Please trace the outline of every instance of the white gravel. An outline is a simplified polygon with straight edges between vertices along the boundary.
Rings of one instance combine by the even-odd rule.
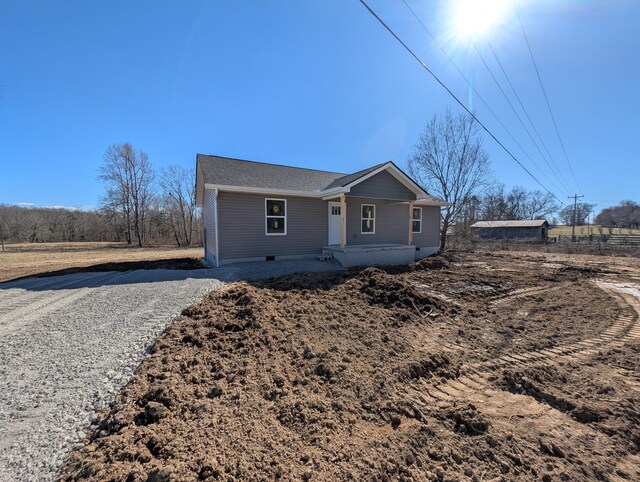
[[[53,480],[68,451],[80,447],[85,430],[94,418],[96,409],[110,402],[115,394],[130,378],[152,341],[187,305],[198,300],[206,293],[222,286],[224,281],[275,276],[298,271],[321,271],[339,269],[338,265],[308,260],[247,263],[212,270],[141,270],[122,273],[86,273],[47,278],[33,278],[0,285],[0,481],[26,480]]]

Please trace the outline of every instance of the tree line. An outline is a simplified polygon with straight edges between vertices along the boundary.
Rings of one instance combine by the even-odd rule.
[[[195,191],[195,170],[173,165],[160,170],[154,168],[145,152],[138,150],[128,143],[110,145],[105,152],[98,174],[99,179],[103,181],[105,190],[97,209],[85,210],[65,208],[29,207],[10,205],[0,205],[0,240],[4,243],[31,242],[120,242],[140,246],[152,244],[175,244],[179,246],[188,246],[201,243],[201,216],[196,206]]]
[[[632,228],[640,228],[640,204],[634,202],[629,200],[624,200],[619,205],[603,209],[595,218],[596,223],[606,226]]]

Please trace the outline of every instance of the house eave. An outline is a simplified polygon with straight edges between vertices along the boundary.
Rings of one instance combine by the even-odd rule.
[[[240,192],[256,194],[279,195],[316,198],[321,196],[319,192],[288,190],[268,188],[264,188],[241,186],[220,185],[212,184],[205,184],[205,189],[216,189],[222,192]]]

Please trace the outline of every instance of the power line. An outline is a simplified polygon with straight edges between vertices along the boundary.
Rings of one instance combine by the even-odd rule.
[[[407,2],[406,0],[401,0],[413,16],[423,29],[440,49],[444,55],[472,90],[480,101],[481,101],[496,120],[525,155],[553,187],[557,189],[558,187],[545,173],[537,164],[536,162],[509,130],[477,90],[440,43],[437,39],[425,25],[417,14]],[[565,189],[567,186],[563,186],[560,190]]]
[[[560,200],[557,196],[550,191],[503,145],[497,138],[460,100],[438,77],[413,51],[371,8],[364,0],[358,0],[368,11],[403,47],[447,92],[483,129],[520,167],[546,191],[559,202],[564,205],[565,203]]]
[[[562,173],[558,167],[550,152],[535,125],[523,103],[498,56],[491,43],[487,40],[487,44],[491,50],[492,54],[519,104],[531,126],[553,166],[558,174],[562,179],[569,191],[571,190]],[[553,168],[549,166],[552,171],[553,173]]]
[[[476,42],[472,42],[473,47],[477,55],[478,55],[489,74],[507,102],[509,106],[516,116],[526,133],[545,163],[561,184],[563,184],[563,181],[553,169],[540,147],[525,124],[522,118],[506,93],[489,65],[475,43]],[[570,192],[570,187],[564,182],[565,188]]]
[[[576,178],[568,156],[554,115],[545,89],[531,47],[518,11],[515,7],[514,7],[528,50],[542,91],[556,132],[561,145],[563,153],[569,167],[573,179],[582,194],[582,190]]]

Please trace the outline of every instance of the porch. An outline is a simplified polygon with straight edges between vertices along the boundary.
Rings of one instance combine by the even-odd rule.
[[[336,260],[344,267],[368,265],[396,265],[407,264],[415,261],[417,248],[413,245],[397,244],[385,243],[387,244],[367,244],[339,246],[327,246],[322,249],[322,253],[324,257],[330,257]]]

